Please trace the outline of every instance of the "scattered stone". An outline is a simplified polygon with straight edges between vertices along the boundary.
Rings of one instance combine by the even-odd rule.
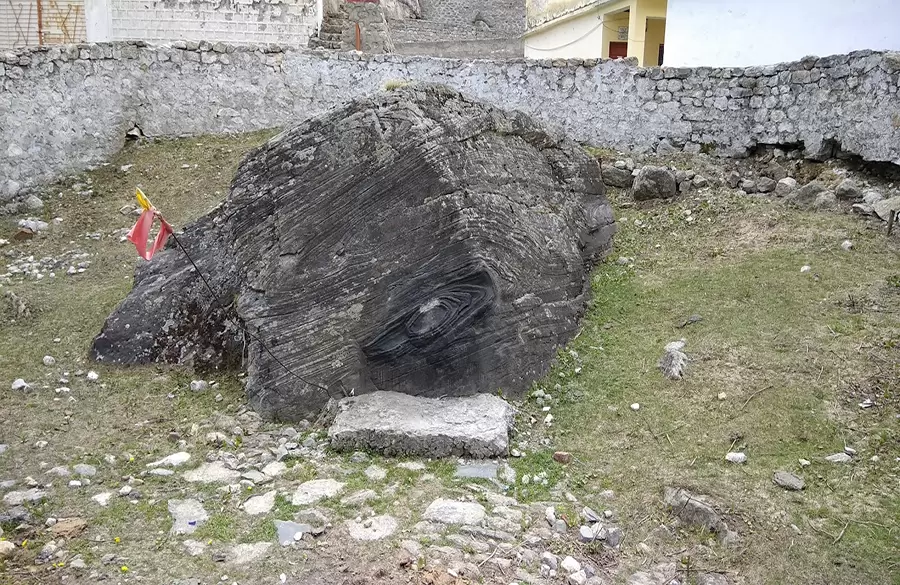
[[[381,481],[385,479],[387,475],[387,471],[383,468],[376,465],[372,465],[364,470],[364,475],[371,481]]]
[[[565,534],[568,530],[568,525],[566,521],[562,518],[558,518],[552,525],[553,531],[559,534]]]
[[[50,527],[49,531],[54,537],[65,538],[74,538],[83,532],[88,526],[87,521],[81,518],[74,517],[59,520]]]
[[[93,496],[91,499],[98,504],[103,507],[108,506],[110,500],[113,494],[110,492],[103,492]]]
[[[25,209],[29,211],[37,211],[42,209],[44,205],[43,201],[35,195],[30,195],[25,198],[24,203]]]
[[[92,465],[86,464],[78,464],[73,467],[74,474],[84,477],[92,477],[96,475],[97,471],[96,467]]]
[[[664,492],[664,502],[669,510],[688,526],[702,527],[717,534],[719,540],[725,544],[729,544],[737,541],[737,534],[731,531],[724,519],[716,512],[712,505],[702,500],[697,496],[681,488],[667,487]]]
[[[883,199],[872,204],[873,213],[884,221],[889,221],[890,213],[892,211],[900,211],[900,195],[889,199]]]
[[[827,190],[826,186],[817,181],[813,181],[796,190],[789,198],[790,202],[801,207],[809,207],[813,206],[818,196]]]
[[[208,433],[207,432],[205,439],[208,444],[218,447],[222,447],[223,445],[230,444],[228,437],[224,433],[217,431],[213,431]]]
[[[577,560],[570,556],[566,556],[560,564],[560,568],[570,574],[581,570],[581,564]]]
[[[79,570],[86,569],[87,566],[85,561],[81,558],[75,558],[70,561],[68,566],[73,569]]]
[[[347,529],[351,538],[355,540],[368,541],[381,540],[393,534],[398,529],[398,523],[396,519],[388,515],[377,516],[360,521],[352,520],[346,523]]]
[[[685,339],[680,339],[667,344],[664,349],[664,354],[660,359],[658,363],[658,367],[665,377],[671,380],[682,380],[688,359],[683,350],[686,345]]]
[[[727,186],[732,189],[736,189],[740,185],[742,178],[740,174],[736,171],[731,171],[725,176],[725,181]]]
[[[694,187],[694,188],[701,189],[709,186],[709,180],[702,176],[698,175],[693,178],[692,182]]]
[[[697,577],[697,585],[730,585],[727,579],[725,576],[718,573],[700,573]]]
[[[175,472],[170,469],[159,468],[155,468],[146,473],[150,475],[162,477],[166,477],[173,476]]]
[[[792,194],[797,188],[798,184],[796,180],[790,177],[786,177],[777,181],[777,184],[774,191],[776,196],[781,197],[786,197]]]
[[[171,533],[177,535],[182,535],[191,534],[196,531],[199,526],[206,522],[210,518],[200,502],[196,499],[174,500],[168,500],[168,510],[173,520],[173,524],[171,529]]]
[[[12,491],[4,495],[3,501],[6,505],[11,507],[20,506],[24,504],[30,504],[34,505],[39,503],[46,499],[47,493],[36,488],[32,488],[24,491]]]
[[[811,270],[811,266],[807,265],[805,265],[801,267],[800,272],[806,274],[804,273],[809,273]]]
[[[119,496],[121,497],[125,497],[131,494],[133,490],[133,486],[125,484],[127,485],[122,486],[118,491]]]
[[[11,385],[11,389],[14,391],[23,391],[29,389],[30,385],[26,383],[24,379],[19,378],[14,380]]]
[[[201,542],[194,540],[189,540],[182,541],[182,545],[183,545],[188,555],[196,557],[201,555],[206,551],[207,545]]]
[[[267,476],[272,477],[277,477],[281,475],[287,471],[287,466],[284,462],[275,461],[277,462],[272,462],[263,467],[261,471]]]
[[[16,549],[16,545],[9,541],[0,541],[0,559],[5,559],[10,557],[14,554]]]
[[[52,475],[60,477],[66,477],[70,475],[70,472],[67,466],[59,466],[52,468],[45,473],[48,475]]]
[[[841,247],[844,251],[848,251],[852,250],[853,246],[853,242],[849,240],[846,240],[841,243]]]
[[[871,190],[866,192],[863,196],[863,202],[868,205],[871,206],[883,200],[884,198],[882,194],[873,190]]]
[[[568,452],[560,451],[555,451],[552,457],[555,461],[562,464],[567,464],[571,463],[572,459],[572,454]]]
[[[603,540],[607,537],[606,529],[600,524],[598,523],[591,526],[582,525],[579,529],[579,539],[583,542],[588,543],[597,540]]]
[[[145,466],[149,468],[164,467],[178,467],[189,461],[191,457],[189,453],[185,452],[178,452],[167,456],[157,461],[148,464]]]
[[[834,193],[838,200],[843,201],[854,201],[862,198],[863,194],[856,182],[850,179],[846,179],[840,183],[835,190]]]
[[[800,458],[802,459],[798,459],[798,462],[801,467],[806,467],[812,464],[811,463],[809,460],[804,459]]]
[[[421,462],[415,461],[406,461],[406,462],[397,463],[397,467],[403,469],[416,472],[423,471],[427,468],[425,464]]]
[[[651,166],[647,165],[639,170],[633,184],[633,195],[634,199],[639,201],[660,198],[671,198],[675,196],[677,192],[677,185],[675,175],[669,170],[663,167]]]
[[[278,542],[283,546],[289,546],[296,542],[301,540],[304,534],[313,533],[313,527],[308,524],[304,524],[288,521],[275,520],[274,523],[276,529]]]
[[[756,184],[757,192],[764,193],[770,193],[775,191],[777,186],[777,182],[771,178],[763,176],[759,178]]]
[[[54,357],[49,355],[45,355],[42,360],[44,365],[49,367],[55,365],[56,361]]]
[[[615,548],[619,546],[623,540],[625,535],[624,531],[620,527],[612,525],[606,526],[606,544],[611,547]]]
[[[830,208],[837,204],[837,199],[834,193],[830,191],[824,191],[818,194],[814,202],[814,208],[821,209]]]
[[[623,168],[604,166],[602,169],[602,177],[603,181],[606,186],[624,189],[631,188],[634,182],[634,178],[631,171],[624,168],[624,162],[623,164]]]
[[[479,463],[459,464],[455,472],[455,477],[481,479],[492,479],[497,477],[499,467],[496,462],[483,462]]]
[[[757,182],[753,180],[749,179],[743,179],[741,182],[740,187],[742,191],[748,194],[752,194],[758,192]]]
[[[423,519],[448,524],[476,525],[481,523],[486,518],[486,513],[485,509],[481,504],[470,502],[464,502],[439,498],[431,503],[424,512]]]
[[[270,542],[257,542],[259,543],[240,544],[232,545],[226,555],[226,562],[231,565],[247,565],[263,559],[267,554],[272,545]]]
[[[199,392],[206,391],[209,387],[209,383],[204,380],[195,380],[191,381],[189,387],[192,392]]]
[[[269,513],[274,507],[277,494],[277,491],[273,490],[265,494],[249,498],[243,505],[244,512],[250,515],[260,515]]]
[[[322,479],[309,481],[304,483],[299,486],[293,495],[292,500],[292,504],[296,506],[301,506],[313,504],[323,499],[333,497],[339,494],[343,489],[345,484],[332,479]]]
[[[506,456],[508,449],[508,434],[512,424],[514,412],[510,405],[498,396],[488,394],[440,399],[418,397],[400,393],[379,391],[361,396],[342,399],[339,411],[329,431],[332,447],[339,450],[370,449],[391,456],[412,454],[431,457],[462,456],[485,458]]]
[[[583,507],[581,514],[582,518],[588,523],[591,524],[596,523],[601,521],[601,516],[596,512],[592,509],[588,507]]]
[[[367,489],[356,492],[341,499],[341,504],[348,506],[359,506],[370,500],[377,499],[379,494],[373,490]]]
[[[240,472],[229,469],[221,462],[214,462],[210,463],[203,463],[198,467],[184,473],[184,479],[189,482],[216,483],[236,481],[240,478]]]
[[[568,585],[586,585],[588,578],[585,570],[581,569],[573,573],[568,576]]]
[[[242,473],[241,478],[247,480],[251,482],[255,485],[261,485],[269,482],[273,479],[263,473],[256,470],[252,469]]]
[[[854,448],[847,446],[844,447],[844,452],[849,455],[854,456],[858,453],[857,452]]]
[[[804,480],[792,473],[780,470],[775,472],[774,471],[773,480],[778,486],[788,490],[799,491],[804,489],[805,485]]]
[[[846,453],[842,452],[840,453],[836,453],[825,457],[825,460],[831,463],[840,464],[847,463],[852,461],[852,457]]]
[[[630,405],[630,409],[636,412],[640,410],[640,404],[638,403],[633,403]]]
[[[746,462],[747,458],[746,454],[739,452],[728,452],[725,457],[726,460],[732,463],[738,464],[742,464]]]
[[[68,486],[71,488],[79,488],[83,485],[82,481],[78,480],[72,480],[68,482]]]
[[[93,371],[88,371],[86,378],[89,382],[95,382],[99,380],[99,375],[97,372]]]

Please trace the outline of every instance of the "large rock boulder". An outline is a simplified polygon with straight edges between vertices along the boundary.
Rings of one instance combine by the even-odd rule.
[[[502,111],[442,86],[415,84],[353,103],[288,130],[248,154],[239,167],[226,201],[179,236],[216,293],[217,306],[185,256],[171,245],[137,270],[133,290],[108,319],[91,350],[95,360],[126,364],[166,361],[219,367],[246,364],[248,400],[262,414],[282,420],[312,419],[331,400],[383,390],[428,397],[459,396],[503,390],[515,396],[547,371],[556,349],[573,337],[589,296],[589,268],[610,249],[615,226],[597,162],[572,141],[550,133],[524,114]]]
[[[633,196],[635,200],[647,200],[659,198],[673,198],[677,193],[677,186],[675,174],[667,168],[647,165],[639,170],[634,180],[633,187]]]

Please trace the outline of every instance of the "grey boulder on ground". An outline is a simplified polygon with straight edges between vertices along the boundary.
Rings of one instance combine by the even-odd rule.
[[[606,166],[602,170],[602,177],[605,185],[610,187],[623,188],[630,188],[634,182],[634,178],[631,171],[621,168]]]
[[[199,501],[195,499],[187,499],[183,500],[168,500],[168,509],[172,517],[173,522],[171,533],[175,535],[182,535],[191,534],[197,530],[197,528],[208,520],[209,516]]]
[[[900,211],[900,196],[879,200],[872,205],[874,213],[881,219],[885,221],[889,221],[891,211]]]
[[[788,490],[799,491],[804,489],[805,485],[803,479],[790,472],[782,471],[777,471],[773,473],[773,481],[779,486]]]
[[[329,431],[332,447],[338,450],[351,451],[362,449],[374,450],[389,456],[416,455],[431,457],[462,456],[485,458],[506,456],[509,442],[509,432],[513,423],[514,411],[506,401],[494,395],[480,394],[472,396],[440,399],[416,397],[404,394],[388,392],[378,392],[345,399],[339,403],[339,410]]]
[[[730,529],[723,517],[718,513],[712,505],[700,497],[680,488],[666,487],[664,491],[664,501],[670,512],[686,525],[696,527],[702,527],[716,534],[723,544],[734,544],[738,539],[738,535]]]
[[[675,196],[677,192],[677,186],[675,174],[671,171],[663,167],[649,166],[645,166],[639,170],[633,185],[633,196],[635,200],[647,200],[661,198],[671,198]]]
[[[814,206],[820,194],[827,192],[827,187],[823,184],[817,181],[813,181],[796,190],[786,198],[788,201],[797,206],[803,208],[810,208]]]
[[[217,306],[185,255],[172,244],[137,269],[133,290],[107,320],[91,351],[93,359],[111,363],[175,362],[220,367],[246,365],[248,401],[263,415],[280,420],[315,419],[330,400],[382,390],[434,397],[503,391],[519,395],[548,370],[558,348],[574,337],[590,294],[590,268],[610,250],[615,226],[598,162],[573,141],[551,133],[523,113],[502,111],[439,85],[413,84],[360,100],[283,132],[249,154],[240,165],[225,203],[187,227],[179,237],[218,296]],[[251,332],[246,338],[237,321]]]

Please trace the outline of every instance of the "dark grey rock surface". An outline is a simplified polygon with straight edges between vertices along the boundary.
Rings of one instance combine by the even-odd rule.
[[[210,294],[180,250],[172,245],[137,270],[134,289],[109,318],[92,347],[93,359],[116,363],[176,362],[219,367],[247,364],[247,396],[255,409],[271,418],[294,420],[314,418],[329,400],[381,390],[433,397],[523,391],[547,370],[557,348],[573,337],[588,299],[590,267],[609,250],[615,226],[597,162],[573,141],[549,133],[525,114],[501,111],[443,86],[415,84],[360,100],[289,129],[247,155],[238,170],[226,202],[185,229],[180,238],[212,285],[222,309],[210,303]],[[252,335],[246,336],[233,322],[243,323]]]

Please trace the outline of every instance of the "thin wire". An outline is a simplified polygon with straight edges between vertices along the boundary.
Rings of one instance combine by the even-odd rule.
[[[526,44],[525,47],[535,51],[546,52],[558,50],[569,46],[582,40],[594,32],[599,28],[603,27],[613,32],[619,32],[618,28],[608,26],[605,21],[601,21],[599,24],[577,39],[560,46],[552,48],[538,48]],[[637,39],[629,36],[623,40],[641,42],[641,39]],[[624,39],[620,39],[611,39],[611,42],[620,42]],[[552,22],[552,20],[544,23],[545,24]],[[646,42],[646,38],[642,42]]]
[[[190,262],[194,269],[205,285],[211,295],[213,303],[226,314],[225,318],[230,321],[242,330],[253,340],[258,342],[263,349],[286,371],[290,374],[306,384],[316,387],[328,393],[328,388],[319,384],[308,380],[296,373],[280,360],[268,347],[261,338],[250,332],[248,328],[241,323],[227,316],[227,311],[219,302],[217,296],[209,283],[186,249],[174,233],[174,229],[171,234],[174,240]]]

